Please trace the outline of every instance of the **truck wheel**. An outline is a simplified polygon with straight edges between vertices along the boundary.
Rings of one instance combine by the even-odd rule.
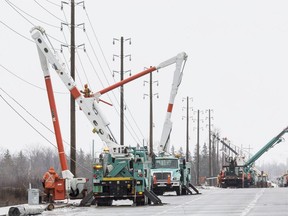
[[[148,197],[145,196],[141,198],[136,198],[136,204],[135,202],[136,206],[141,206],[149,204],[148,203]]]

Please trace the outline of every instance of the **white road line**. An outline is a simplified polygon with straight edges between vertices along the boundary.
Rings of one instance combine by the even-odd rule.
[[[244,210],[241,215],[242,216],[244,216],[249,215],[247,214],[251,211],[252,207],[253,209],[258,200],[263,194],[265,190],[265,188],[264,188],[256,194],[255,197]]]
[[[158,215],[162,215],[168,213],[166,212],[171,212],[172,209],[180,208],[181,207],[186,206],[186,205],[196,201],[204,198],[205,197],[200,195],[201,197],[194,199],[190,201],[188,201],[182,204],[177,205],[173,207],[169,208],[164,211],[154,214],[151,216]],[[211,193],[211,194],[216,192],[217,191]]]

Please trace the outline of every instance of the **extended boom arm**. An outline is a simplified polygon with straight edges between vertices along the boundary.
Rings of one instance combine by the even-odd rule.
[[[171,118],[175,97],[176,97],[179,86],[181,83],[183,74],[183,70],[188,56],[184,53],[181,53],[175,57],[174,58],[169,60],[172,63],[176,63],[176,67],[174,73],[172,87],[170,92],[170,96],[165,120],[161,137],[159,145],[159,151],[160,153],[164,153],[164,152],[168,153],[169,149],[170,140],[170,136],[172,129],[172,125]]]
[[[288,132],[288,127],[285,128],[285,129],[281,131],[278,135],[271,140],[263,147],[245,163],[245,169],[248,170],[250,169],[254,162],[258,159],[267,151],[275,145],[283,141],[283,140],[282,136],[286,133]]]

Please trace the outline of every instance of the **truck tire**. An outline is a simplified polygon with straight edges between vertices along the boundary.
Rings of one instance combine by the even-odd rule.
[[[145,196],[141,198],[136,198],[136,203],[133,204],[136,204],[136,206],[142,206],[147,205],[149,201],[148,197]]]

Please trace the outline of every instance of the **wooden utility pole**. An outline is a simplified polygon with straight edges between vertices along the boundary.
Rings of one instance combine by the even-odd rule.
[[[189,103],[189,99],[192,100],[192,98],[189,98],[187,95],[186,99],[186,159],[187,163],[189,160],[189,150],[190,152],[189,147],[189,108],[190,110]],[[185,117],[181,117],[184,118],[185,118]]]
[[[208,134],[209,150],[209,176],[211,179],[212,175],[212,154],[211,139],[211,115],[210,117],[211,113],[211,111],[209,108],[208,113],[208,123],[209,121],[208,126],[209,130]],[[211,187],[212,183],[212,179],[209,180],[209,184]]]
[[[144,94],[144,99],[146,95],[147,96],[149,97],[149,105],[150,111],[149,116],[150,120],[149,125],[149,156],[152,157],[153,157],[154,154],[153,149],[153,97],[154,95],[158,95],[158,93],[154,94],[153,91],[153,83],[152,73],[150,73],[150,78],[149,82],[148,81],[144,81],[144,86],[145,84],[145,83],[149,83],[149,90],[149,94]],[[158,81],[154,81],[157,82],[158,84]]]
[[[70,169],[72,173],[76,176],[76,122],[75,105],[75,101],[72,95],[70,95],[70,140],[71,144],[70,149],[70,159],[71,157],[70,164]],[[75,81],[75,4],[74,0],[71,0],[71,40],[70,45],[71,63],[71,67],[70,65],[71,71],[71,76]]]
[[[124,145],[124,87],[122,84],[120,87],[120,145]],[[124,41],[124,37],[121,37],[120,40],[120,55],[113,55],[113,61],[115,56],[120,58],[120,71],[113,71],[113,75],[114,77],[114,72],[119,72],[120,74],[120,81],[123,81],[124,79],[124,73],[129,71],[125,71],[124,70],[124,58],[129,56],[131,61],[131,55],[128,55],[124,56]],[[115,41],[119,41],[119,39],[113,38],[113,44],[115,44]],[[129,38],[125,40],[129,40],[131,45],[131,39]],[[130,73],[131,71],[129,69]]]
[[[200,110],[197,110],[197,155],[196,170],[196,185],[199,185],[200,169],[200,153],[199,155],[200,149],[199,151],[200,147]]]
[[[187,127],[186,132],[186,160],[188,163],[189,159],[189,98],[187,97],[187,104],[186,113],[187,111],[186,116],[186,129]]]
[[[217,162],[216,160],[217,165],[216,163],[217,166],[218,172],[220,168],[219,159],[219,141],[220,140],[216,139],[216,146],[217,144],[216,149],[217,154],[216,152],[217,155],[216,156]]]
[[[149,93],[150,105],[150,118],[149,135],[149,140],[150,154],[151,158],[153,155],[153,92],[152,83],[153,85],[152,81],[153,81],[152,77],[152,73],[150,73]]]
[[[123,84],[120,88],[120,145],[124,145],[124,87]],[[124,57],[123,52],[124,54],[123,45],[124,41],[123,37],[121,37],[120,44],[121,44],[120,53],[120,80],[122,81],[124,78],[124,70],[123,72],[124,64],[123,66],[124,61]]]

